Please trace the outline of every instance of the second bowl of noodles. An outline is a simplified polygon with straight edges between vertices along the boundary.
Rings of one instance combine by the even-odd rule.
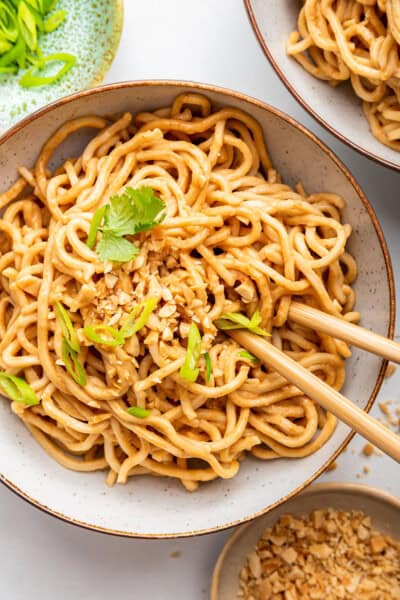
[[[320,123],[341,140],[367,156],[389,167],[400,170],[400,141],[399,66],[400,23],[396,2],[344,0],[338,2],[282,0],[267,2],[260,0],[245,0],[250,20],[261,46],[279,77],[293,95]]]
[[[302,489],[324,470],[349,439],[350,430],[225,335],[228,329],[243,327],[261,335],[365,409],[369,409],[381,384],[385,365],[379,358],[347,347],[344,343],[291,322],[287,314],[293,298],[388,336],[393,333],[393,279],[385,241],[371,206],[349,172],[318,139],[281,112],[246,96],[210,86],[173,82],[136,82],[112,85],[71,96],[31,116],[0,140],[0,192],[1,296],[0,386],[5,396],[0,402],[0,472],[2,481],[26,499],[54,515],[95,530],[131,536],[156,537],[192,535],[221,529],[264,513]]]

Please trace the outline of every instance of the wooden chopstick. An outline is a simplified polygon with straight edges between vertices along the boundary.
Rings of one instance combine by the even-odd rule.
[[[292,302],[289,311],[289,318],[299,324],[327,334],[331,336],[342,340],[350,344],[385,358],[396,363],[400,363],[400,344],[364,328],[339,318],[303,304],[296,302]]]
[[[331,387],[263,338],[244,330],[231,330],[226,332],[242,346],[259,358],[267,366],[274,369],[289,381],[300,389],[309,397],[334,415],[398,462],[400,462],[400,437],[384,426],[378,421]]]

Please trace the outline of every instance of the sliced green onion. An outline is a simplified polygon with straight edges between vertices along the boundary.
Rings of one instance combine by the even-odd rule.
[[[258,363],[258,358],[249,352],[244,350],[242,351],[240,351],[239,354],[240,357],[250,361],[254,365]]]
[[[83,328],[83,332],[86,337],[90,340],[96,343],[108,346],[118,346],[124,344],[124,337],[119,330],[111,326],[103,324],[99,324],[95,325],[90,325]],[[102,337],[98,332],[103,332],[107,333],[110,337]]]
[[[46,33],[50,33],[58,28],[65,19],[67,15],[67,10],[58,10],[46,19],[43,25],[43,28]]]
[[[57,53],[44,57],[38,45],[39,34],[52,32],[60,26],[67,16],[67,11],[61,9],[48,16],[58,0],[0,0],[0,73],[14,73],[21,69],[30,68],[20,79],[20,86],[27,88],[51,84],[57,81],[71,69],[76,60],[74,55],[67,53]],[[61,65],[49,65],[49,63],[61,63]]]
[[[58,10],[49,17],[48,17],[44,23],[43,28],[44,26],[44,31],[48,33],[52,32],[58,28],[66,18],[67,12],[66,10]]]
[[[128,407],[127,412],[131,415],[138,418],[145,418],[149,416],[151,414],[150,411],[141,407],[135,406],[133,406],[129,408]]]
[[[31,7],[31,12],[35,20],[35,22],[40,33],[44,31],[44,24],[42,16],[42,14],[38,11],[32,8]]]
[[[204,352],[204,357],[206,365],[206,381],[209,382],[211,377],[212,371],[212,365],[210,356],[208,352],[206,352],[205,354]]]
[[[18,7],[18,23],[21,34],[28,48],[32,50],[35,50],[37,46],[37,27],[35,18],[29,6],[25,2],[21,1]]]
[[[12,48],[12,44],[4,37],[0,37],[0,54],[3,54],[7,52]]]
[[[262,317],[260,311],[257,309],[252,316],[250,320],[250,327],[253,328],[258,327],[260,324],[262,320]]]
[[[7,52],[0,57],[0,67],[6,67],[11,65],[15,66],[12,64],[21,59],[21,57],[25,55],[25,46],[24,42],[20,36],[16,42],[16,44]]]
[[[22,49],[18,56],[16,57],[16,61],[18,65],[19,69],[24,69],[26,68],[27,56],[27,48],[25,44],[23,44]]]
[[[30,65],[34,65],[36,66],[40,64],[41,58],[37,58],[39,57],[35,54],[30,53],[26,53],[26,60]],[[39,53],[39,49],[38,47],[37,54]]]
[[[19,31],[16,12],[15,9],[13,11],[4,1],[0,3],[0,30],[3,34],[5,38],[14,43],[17,40]]]
[[[38,405],[40,401],[36,394],[29,384],[22,378],[2,372],[0,372],[0,386],[4,393],[11,399],[16,402],[29,406]]]
[[[201,354],[201,336],[198,328],[195,323],[191,323],[189,330],[187,349],[185,359],[179,373],[181,377],[188,380],[188,381],[195,382],[199,374],[199,370],[196,366]]]
[[[45,14],[51,11],[55,6],[58,0],[41,0],[42,9],[42,13]]]
[[[73,324],[69,315],[67,311],[64,307],[61,302],[56,302],[55,307],[55,312],[61,327],[62,333],[65,340],[70,347],[74,352],[79,353],[80,347],[78,339]]]
[[[151,297],[133,308],[123,324],[120,330],[121,335],[125,338],[131,337],[146,325],[151,314],[159,302],[159,298]],[[141,313],[139,317],[135,319],[136,315],[141,311]]]
[[[57,81],[65,75],[72,67],[76,63],[76,58],[74,55],[66,53],[56,53],[43,58],[38,65],[33,67],[23,75],[19,82],[22,87],[28,88],[51,84]],[[36,71],[41,70],[48,62],[61,62],[65,64],[53,75],[49,76],[41,76],[36,74]]]
[[[240,313],[224,313],[216,321],[218,328],[223,329],[233,329],[248,328],[250,321],[246,316]],[[228,320],[228,325],[224,322]]]
[[[0,67],[0,73],[11,73],[15,74],[18,70],[18,68],[16,67],[9,66],[7,67]]]
[[[92,219],[86,244],[91,249],[95,248],[94,247],[98,230],[103,219],[106,208],[106,204],[96,210],[94,214]]]
[[[219,329],[224,330],[247,329],[253,333],[263,336],[268,336],[272,335],[258,326],[261,322],[261,314],[257,309],[251,319],[240,313],[227,313],[220,315],[222,316],[214,322]]]
[[[43,5],[41,0],[25,0],[26,4],[27,4],[36,11],[42,14],[43,12]]]
[[[77,357],[77,353],[71,348],[67,340],[64,338],[62,342],[62,358],[66,369],[73,379],[77,383],[82,386],[85,386],[87,382],[86,374],[82,365]]]

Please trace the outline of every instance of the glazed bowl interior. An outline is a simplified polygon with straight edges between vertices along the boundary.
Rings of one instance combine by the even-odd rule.
[[[303,69],[294,59],[286,55],[286,42],[290,33],[296,29],[297,18],[301,7],[301,2],[297,0],[245,0],[250,19],[258,39],[265,53],[277,74],[293,95],[324,127],[343,141],[369,157],[395,169],[400,169],[400,153],[380,143],[372,134],[363,112],[361,103],[348,83],[334,87],[314,77]]]
[[[147,477],[136,478],[124,486],[106,487],[104,473],[82,474],[66,470],[49,458],[31,437],[20,421],[11,413],[8,401],[0,402],[0,478],[22,496],[53,514],[93,529],[130,536],[153,537],[192,535],[216,530],[243,522],[274,507],[302,489],[318,475],[344,446],[350,433],[348,426],[339,423],[331,439],[318,452],[304,459],[263,462],[248,457],[242,464],[238,475],[233,480],[221,480],[202,485],[197,493],[189,493],[177,482],[163,478]],[[361,311],[363,325],[383,335],[393,334],[393,279],[386,246],[374,213],[357,185],[341,163],[311,134],[280,112],[262,103],[234,92],[204,85],[173,82],[133,82],[107,86],[69,97],[33,115],[0,140],[0,192],[8,188],[16,178],[16,168],[20,165],[32,166],[43,143],[66,120],[89,114],[108,115],[126,110],[134,112],[170,105],[177,94],[185,91],[205,93],[217,107],[231,105],[252,114],[262,125],[273,162],[285,181],[293,185],[300,179],[308,192],[333,191],[343,196],[347,203],[343,218],[353,226],[350,250],[358,261],[359,273],[355,288],[357,295],[357,309]],[[366,409],[370,407],[382,381],[384,365],[381,359],[355,350],[347,365],[347,382],[343,391],[353,402]],[[79,154],[92,133],[88,131],[77,134],[66,140],[56,160]]]
[[[386,493],[368,486],[348,484],[332,484],[312,485],[307,491],[260,518],[236,530],[228,540],[220,555],[215,568],[212,583],[211,600],[231,600],[236,597],[239,589],[239,575],[248,555],[254,548],[265,529],[271,527],[284,514],[290,514],[296,516],[306,515],[316,509],[331,508],[342,511],[363,511],[366,515],[371,517],[373,528],[396,539],[400,540],[400,500],[393,497]]]

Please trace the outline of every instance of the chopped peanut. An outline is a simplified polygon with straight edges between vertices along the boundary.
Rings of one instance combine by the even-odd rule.
[[[247,561],[240,574],[240,587],[237,597],[243,600],[351,600],[400,600],[400,543],[372,529],[371,518],[358,511],[347,512],[330,509],[319,509],[304,517],[283,515],[274,526],[264,532],[256,547],[249,555]]]
[[[368,443],[363,447],[363,453],[364,455],[369,457],[370,456],[374,453],[375,449],[373,448],[375,447]]]

